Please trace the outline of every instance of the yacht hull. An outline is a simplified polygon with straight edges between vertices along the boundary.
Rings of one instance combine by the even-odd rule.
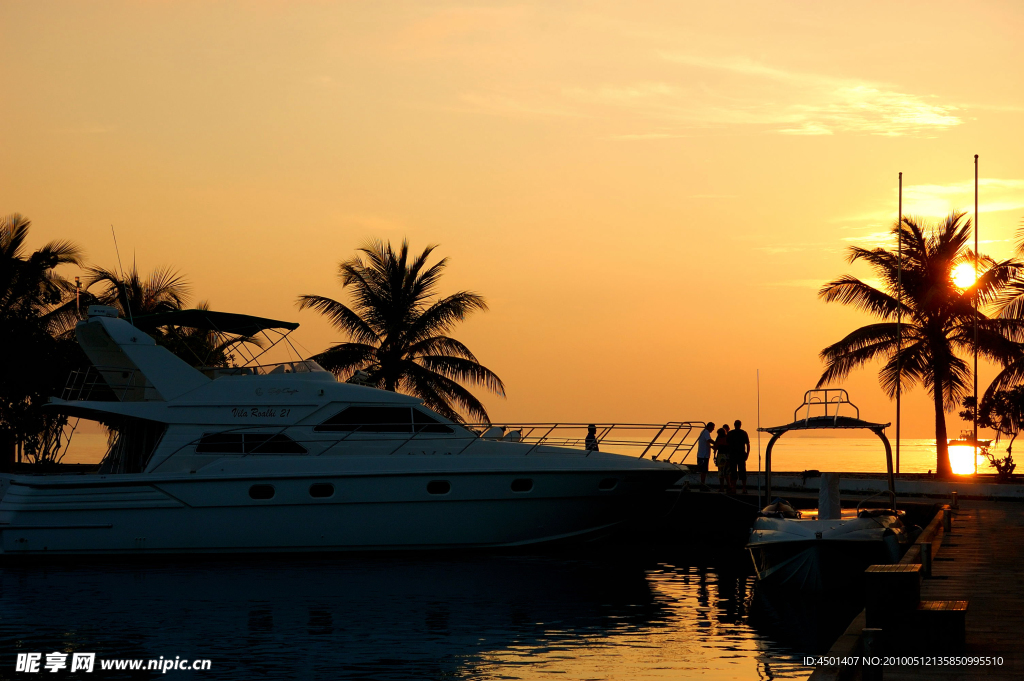
[[[899,560],[901,553],[901,538],[906,537],[901,522],[893,516],[879,518],[853,518],[845,520],[807,520],[760,518],[756,521],[747,545],[759,581],[771,587],[807,591],[831,591],[851,588],[869,565],[893,563]]]
[[[103,476],[5,476],[5,493],[0,502],[0,554],[6,557],[42,555],[315,552],[510,547],[594,537],[652,508],[664,490],[680,476],[679,470],[643,470],[446,472],[333,474],[232,478],[137,475]],[[310,490],[316,485],[321,493],[330,486],[331,496],[314,498]],[[530,491],[522,491],[523,480],[530,480]],[[519,481],[519,491],[513,491],[513,481]]]

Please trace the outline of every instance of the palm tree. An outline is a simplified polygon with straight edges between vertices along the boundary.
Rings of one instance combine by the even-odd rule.
[[[48,329],[52,327],[58,331],[68,323],[68,317],[75,317],[75,310],[68,304],[74,292],[74,285],[55,270],[61,265],[81,265],[81,250],[69,240],[51,241],[29,255],[24,246],[31,227],[31,221],[24,216],[14,213],[0,218],[0,314],[7,318],[36,318]]]
[[[481,386],[504,397],[504,385],[498,376],[482,365],[466,346],[448,335],[456,324],[474,312],[487,310],[484,298],[466,290],[436,300],[437,283],[447,263],[446,257],[428,267],[426,262],[436,246],[427,246],[420,255],[410,259],[407,240],[397,252],[390,244],[375,240],[358,249],[360,254],[340,263],[338,275],[343,287],[351,287],[352,307],[326,297],[311,295],[299,296],[299,309],[312,308],[327,317],[336,328],[348,334],[350,341],[337,344],[312,358],[342,378],[363,370],[368,374],[367,382],[385,390],[400,391],[419,397],[426,406],[454,421],[463,422],[461,412],[478,421],[490,422],[482,403],[460,383],[467,382]]]
[[[13,460],[14,445],[18,442],[32,459],[44,460],[52,455],[54,437],[62,428],[67,418],[54,416],[42,407],[51,395],[59,393],[71,369],[81,362],[80,352],[72,341],[58,337],[77,320],[73,285],[57,272],[60,265],[80,265],[82,251],[69,241],[52,241],[29,253],[25,245],[32,222],[18,213],[0,218],[0,360],[0,454],[0,462]]]
[[[96,299],[102,304],[115,307],[123,318],[130,319],[136,316],[179,310],[184,308],[189,298],[190,287],[182,275],[168,268],[157,269],[149,277],[143,278],[134,264],[130,270],[119,275],[114,271],[98,267],[88,267],[85,282],[86,290],[98,284],[102,289]]]
[[[956,288],[950,274],[959,263],[974,263],[974,253],[967,248],[972,226],[963,213],[954,213],[927,230],[911,217],[893,228],[893,236],[901,234],[904,247],[901,284],[898,274],[898,256],[894,249],[851,247],[849,261],[865,260],[873,269],[883,285],[878,289],[848,274],[825,285],[818,293],[826,302],[840,302],[868,312],[883,321],[859,328],[819,353],[827,365],[817,386],[845,378],[851,370],[879,358],[886,360],[878,374],[883,388],[890,397],[894,397],[898,379],[904,390],[921,382],[933,398],[937,449],[936,473],[943,477],[951,475],[944,413],[956,407],[968,392],[972,369],[957,353],[973,352],[976,325],[978,354],[1006,366],[1019,356],[1021,321],[990,317],[975,308],[975,295],[980,310],[997,300],[1009,282],[1021,274],[1024,263],[1013,259],[997,262],[985,256],[977,256],[981,274],[973,285],[963,290]],[[898,351],[896,312],[902,311],[902,346]]]
[[[190,286],[183,276],[169,268],[157,269],[147,277],[142,277],[134,264],[132,269],[120,275],[113,271],[97,267],[87,268],[86,289],[99,285],[102,291],[95,297],[98,303],[115,307],[124,318],[131,320],[137,317],[186,309],[190,296]],[[193,366],[227,366],[232,359],[231,350],[240,343],[261,346],[258,339],[248,336],[240,336],[196,328],[165,325],[151,330],[154,340]],[[209,305],[205,300],[197,303],[195,309],[209,310]]]

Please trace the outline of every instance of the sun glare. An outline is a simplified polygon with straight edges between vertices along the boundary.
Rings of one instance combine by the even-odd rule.
[[[952,270],[951,277],[954,284],[961,289],[966,289],[973,285],[976,279],[974,269],[974,264],[965,262],[959,264]]]
[[[975,453],[975,448],[971,446],[958,445],[949,447],[949,458],[952,471],[954,474],[963,475],[973,474],[975,471],[975,465],[974,461]],[[983,458],[979,453],[978,458]]]

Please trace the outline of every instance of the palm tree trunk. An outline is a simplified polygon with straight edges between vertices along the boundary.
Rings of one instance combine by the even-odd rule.
[[[947,479],[953,477],[949,458],[948,441],[943,400],[943,387],[944,383],[939,372],[936,372],[933,394],[934,399],[935,415],[936,448],[937,452],[936,467],[936,476],[941,479]]]

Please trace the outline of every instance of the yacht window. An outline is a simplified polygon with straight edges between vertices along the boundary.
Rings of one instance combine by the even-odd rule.
[[[196,453],[267,454],[305,454],[307,450],[287,436],[282,434],[260,433],[215,433],[205,435],[196,446]]]
[[[450,427],[441,423],[429,415],[417,409],[412,409],[414,427],[417,433],[423,432],[428,433],[445,433],[450,434],[455,431]]]
[[[427,488],[428,493],[436,495],[443,495],[448,493],[451,488],[450,482],[443,480],[435,480],[428,483]]]
[[[261,500],[265,500],[273,498],[275,495],[275,490],[273,486],[268,484],[258,484],[250,486],[249,495],[252,499]]]
[[[314,428],[315,431],[352,431],[382,433],[412,433],[411,411],[409,407],[352,406],[347,408]]]
[[[243,437],[241,433],[217,433],[204,435],[196,447],[196,453],[232,453],[239,454],[243,453]]]
[[[533,483],[532,479],[514,479],[511,484],[511,491],[524,493],[531,491],[533,487]]]
[[[309,491],[310,496],[316,498],[328,498],[333,496],[335,492],[334,485],[329,483],[315,483],[310,486]]]
[[[306,454],[307,450],[287,436],[282,434],[245,433],[244,438],[245,453],[266,454]]]

